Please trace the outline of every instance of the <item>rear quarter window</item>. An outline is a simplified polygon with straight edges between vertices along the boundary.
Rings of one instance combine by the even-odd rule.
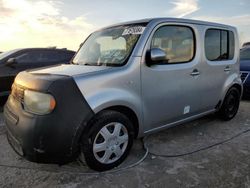
[[[207,59],[211,61],[219,61],[232,60],[234,56],[235,46],[235,41],[234,34],[232,31],[217,29],[208,29],[205,34],[205,54]]]

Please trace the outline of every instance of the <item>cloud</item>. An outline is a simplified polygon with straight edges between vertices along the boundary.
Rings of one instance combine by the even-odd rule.
[[[198,1],[199,0],[177,0],[173,2],[170,3],[174,5],[174,8],[168,12],[169,15],[174,17],[178,17],[180,18],[188,15],[199,10]]]
[[[245,15],[240,15],[228,17],[224,17],[206,16],[200,16],[192,17],[192,19],[196,19],[199,20],[215,22],[225,24],[232,25],[236,27],[237,27],[239,33],[241,45],[242,44],[245,42],[246,42],[250,41],[250,36],[248,31],[250,30],[250,21],[249,23],[250,18],[250,14],[243,14]]]
[[[67,47],[71,49],[77,49],[79,45],[82,41],[89,33],[95,29],[95,28],[92,24],[88,23],[84,16],[80,16],[70,19],[66,17],[61,15],[60,8],[60,1],[49,1],[41,0],[37,1],[21,0],[0,0],[0,50],[7,50],[15,48],[24,47],[34,47],[38,46],[45,47],[50,46]]]
[[[202,20],[206,21],[210,21],[215,22],[227,24],[237,26],[250,26],[250,21],[249,23],[250,18],[250,14],[244,14],[246,15],[242,15],[227,17],[223,17],[207,16],[201,16],[191,17],[194,19]]]

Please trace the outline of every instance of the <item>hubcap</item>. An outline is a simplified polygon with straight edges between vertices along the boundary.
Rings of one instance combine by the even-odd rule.
[[[124,153],[127,147],[128,143],[128,132],[126,128],[123,124],[117,122],[113,122],[104,126],[97,134],[94,141],[93,146],[93,152],[96,159],[101,163],[105,164],[109,164],[114,162],[118,160]]]

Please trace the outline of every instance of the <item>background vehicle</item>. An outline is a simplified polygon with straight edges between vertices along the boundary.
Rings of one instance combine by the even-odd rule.
[[[250,47],[250,42],[247,42],[242,45],[243,48],[248,47]]]
[[[27,48],[25,49],[17,49],[5,52],[0,54],[0,100],[4,101],[4,98],[8,96],[10,92],[12,83],[13,83],[15,77],[18,73],[27,69],[42,67],[52,65],[60,64],[69,63],[75,53],[76,52],[64,49],[48,48]]]
[[[243,97],[249,98],[250,96],[250,65],[250,46],[249,46],[242,49],[241,48],[240,55],[240,64],[241,78],[243,83],[244,93],[243,92]]]
[[[116,25],[99,30],[91,34],[83,44],[70,65],[65,65],[26,71],[19,73],[15,80],[10,97],[4,108],[4,114],[9,142],[18,153],[31,161],[59,163],[70,161],[82,153],[88,165],[93,169],[100,171],[107,170],[119,165],[127,156],[133,144],[133,138],[139,137],[213,113],[217,112],[222,119],[230,120],[237,114],[242,91],[242,82],[240,78],[239,63],[239,42],[236,28],[230,26],[200,21],[181,19],[160,18],[135,21]]]

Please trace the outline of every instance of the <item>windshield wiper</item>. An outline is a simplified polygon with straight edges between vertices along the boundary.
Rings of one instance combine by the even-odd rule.
[[[107,64],[101,63],[97,63],[93,62],[95,63],[85,63],[82,65],[91,66],[100,66],[105,65]]]

